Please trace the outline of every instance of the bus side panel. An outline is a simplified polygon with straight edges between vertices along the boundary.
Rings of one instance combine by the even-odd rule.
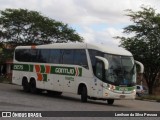
[[[46,90],[59,91],[61,91],[62,93],[63,89],[63,80],[61,76],[60,75],[52,74],[48,74],[47,77],[47,81],[44,81],[45,87]]]
[[[19,85],[22,85],[22,81],[23,77],[26,77],[28,81],[28,83],[30,78],[28,76],[31,74],[29,72],[19,71],[13,70],[12,81],[12,83]]]
[[[21,72],[13,70],[12,73],[12,82],[13,84],[22,85],[22,79]]]

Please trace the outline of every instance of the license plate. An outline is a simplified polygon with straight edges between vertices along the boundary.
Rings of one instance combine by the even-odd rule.
[[[122,99],[125,98],[125,95],[120,95],[121,100]]]

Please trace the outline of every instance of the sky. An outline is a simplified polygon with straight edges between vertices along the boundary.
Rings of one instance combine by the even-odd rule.
[[[134,11],[140,10],[141,5],[148,6],[149,6],[157,10],[155,11],[160,13],[160,0],[0,0],[0,10],[4,10],[7,8],[19,8],[33,10],[40,12],[43,15],[53,19],[57,21],[61,21],[62,22],[69,25],[71,27],[76,30],[77,33],[84,38],[84,42],[90,43],[94,43],[107,44],[112,46],[116,46],[120,45],[120,41],[118,39],[114,39],[113,37],[118,36],[124,36],[123,32],[123,28],[127,26],[132,23],[129,18],[130,17],[125,16],[126,12],[124,11],[127,9],[131,9]]]

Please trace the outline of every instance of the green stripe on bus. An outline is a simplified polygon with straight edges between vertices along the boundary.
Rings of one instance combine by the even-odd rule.
[[[22,71],[29,71],[29,65],[25,64],[14,64],[13,66],[13,70]]]
[[[41,69],[40,73],[41,71],[41,73],[45,73],[45,66],[44,65],[40,65]]]
[[[51,69],[50,74],[57,74],[61,75],[76,76],[82,76],[82,68],[78,68],[76,72],[76,68],[74,67],[69,67],[55,66],[51,66]],[[13,69],[14,70],[20,71],[24,71],[33,72],[34,70],[34,65],[22,64],[14,64]],[[45,72],[45,68],[46,70],[45,65],[40,65],[41,71],[40,69],[40,73],[45,73],[46,71]]]
[[[122,87],[116,86],[115,90],[120,91],[132,91],[136,88],[134,87]]]
[[[33,72],[33,67],[34,69],[33,65],[30,65],[30,67],[29,72]]]
[[[79,75],[77,76],[82,76],[82,68],[78,68],[79,72]]]
[[[43,81],[47,81],[47,74],[43,74]]]

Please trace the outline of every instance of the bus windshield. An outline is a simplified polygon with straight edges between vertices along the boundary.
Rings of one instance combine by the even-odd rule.
[[[136,74],[135,76],[136,72],[136,71],[133,57],[126,56],[122,56],[114,55],[104,54],[104,57],[108,60],[109,64],[109,69],[105,71],[105,82],[112,83],[110,84],[121,86],[121,85],[124,86],[131,86],[135,85],[136,81]]]

